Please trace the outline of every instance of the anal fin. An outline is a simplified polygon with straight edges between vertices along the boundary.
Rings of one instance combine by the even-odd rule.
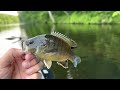
[[[44,60],[44,63],[47,68],[48,68],[49,70],[52,65],[52,61],[50,61]]]

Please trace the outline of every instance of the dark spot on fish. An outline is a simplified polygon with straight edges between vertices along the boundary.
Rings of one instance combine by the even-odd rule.
[[[46,46],[46,44],[43,44],[43,46]]]
[[[76,47],[71,47],[71,49],[78,48]]]
[[[46,38],[49,38],[49,35],[45,35]]]
[[[29,44],[33,44],[34,42],[35,41],[30,41]]]
[[[41,46],[48,46],[46,45],[47,43],[46,44],[47,40],[46,39],[44,43],[41,39],[40,41],[43,45]]]

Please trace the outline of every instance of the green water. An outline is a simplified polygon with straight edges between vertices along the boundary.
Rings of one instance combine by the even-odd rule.
[[[81,57],[82,62],[79,64],[77,68],[74,68],[72,63],[70,61],[69,64],[69,68],[67,69],[65,69],[60,66],[55,63],[57,62],[53,62],[51,69],[54,73],[56,79],[66,79],[66,78],[70,79],[74,78],[72,79],[120,79],[120,26],[118,25],[82,25],[76,24],[78,25],[64,24],[60,24],[55,26],[55,30],[56,32],[60,32],[75,40],[78,45],[78,47],[74,49],[73,50],[74,53],[80,57]],[[54,27],[52,25],[42,24],[33,24],[29,25],[25,25],[20,27],[22,32],[24,31],[28,37],[28,38],[41,34],[48,34],[52,31],[50,30]]]

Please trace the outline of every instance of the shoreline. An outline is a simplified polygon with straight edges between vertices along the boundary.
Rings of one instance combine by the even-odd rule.
[[[0,24],[0,26],[15,26],[24,25],[24,23],[17,23],[13,24]]]

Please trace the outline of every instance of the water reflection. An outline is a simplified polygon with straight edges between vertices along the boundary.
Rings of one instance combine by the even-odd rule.
[[[44,24],[40,24],[36,23],[38,24],[24,25],[20,26],[20,29],[16,28],[16,30],[21,31],[21,35],[20,36],[24,37],[24,39],[36,36],[36,35],[45,34],[50,34],[50,33],[52,29],[56,31],[64,34],[71,38],[77,42],[78,46],[77,48],[73,50],[74,53],[80,57],[81,57],[82,61],[78,66],[77,68],[74,68],[72,63],[70,61],[69,64],[69,68],[67,69],[65,69],[60,66],[55,63],[57,62],[53,62],[52,69],[55,75],[55,78],[62,79],[89,79],[94,78],[92,79],[98,78],[102,78],[109,79],[107,78],[116,79],[120,78],[120,54],[119,56],[120,50],[120,46],[119,48],[120,42],[120,29],[119,31],[120,26],[118,25],[110,26],[112,25],[82,25],[64,24],[60,24],[55,26]],[[13,34],[19,36],[17,33],[12,33],[16,31],[13,28],[12,30],[8,30]],[[3,32],[4,34],[3,36],[10,36],[5,34],[9,32],[4,31],[0,33],[1,37]],[[8,46],[7,44],[6,47]]]
[[[73,78],[69,69],[67,72],[67,79],[73,79]]]
[[[71,63],[69,63],[69,70],[64,69],[59,66],[54,62],[52,69],[54,71],[56,78],[60,78],[58,79],[65,78],[70,78],[68,79],[74,78],[79,79],[86,78],[120,78],[120,72],[119,65],[120,59],[119,61],[120,55],[119,57],[120,49],[119,45],[120,43],[120,32],[119,28],[120,26],[116,26],[106,25],[107,26],[101,25],[103,26],[95,25],[76,25],[64,24],[60,24],[55,26],[55,30],[57,33],[57,31],[62,33],[66,35],[76,41],[78,45],[78,48],[72,51],[76,54],[82,58],[82,61],[77,68],[76,67],[75,69]],[[54,27],[50,25],[45,25],[33,24],[35,25],[30,25],[24,27],[28,37],[32,37],[41,34],[50,34],[51,30]]]

